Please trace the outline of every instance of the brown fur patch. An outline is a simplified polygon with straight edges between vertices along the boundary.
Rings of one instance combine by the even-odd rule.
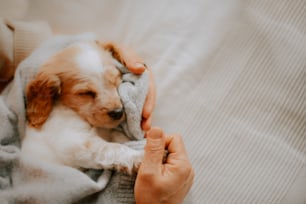
[[[40,68],[39,72],[33,81],[29,83],[26,89],[27,103],[27,111],[26,113],[27,119],[32,127],[39,128],[42,126],[47,119],[51,111],[56,99],[59,97],[61,90],[61,80],[58,75],[59,71],[64,71],[67,69],[71,69],[72,65],[72,61],[73,57],[76,53],[76,50],[67,48],[68,49],[61,52],[57,54],[53,57],[45,64]]]
[[[116,90],[121,82],[121,72],[116,68],[111,54],[118,55],[118,54],[110,53],[95,43],[92,43],[93,48],[96,48],[102,60],[105,71],[99,75],[84,71],[78,65],[75,59],[81,48],[77,46],[72,46],[65,49],[57,54],[41,67],[36,77],[28,86],[26,90],[27,100],[27,118],[31,127],[40,128],[44,123],[48,117],[56,100],[59,100],[61,103],[77,112],[78,114],[92,125],[100,127],[116,127],[122,120],[115,121],[109,117],[108,112],[122,107],[121,100]],[[111,49],[112,52],[116,52],[110,44],[107,49]]]
[[[120,48],[114,43],[110,42],[106,43],[101,43],[103,42],[96,41],[97,44],[104,49],[110,52],[113,57],[117,60],[123,65],[126,66],[126,63],[121,52]]]
[[[59,78],[55,75],[47,75],[43,73],[39,73],[35,80],[31,82],[27,88],[27,110],[26,115],[30,125],[38,129],[47,119],[52,108],[54,102],[58,96],[60,91],[60,82]]]

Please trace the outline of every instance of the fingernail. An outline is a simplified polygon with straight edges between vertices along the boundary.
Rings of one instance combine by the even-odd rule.
[[[136,63],[135,64],[135,68],[142,68],[146,69],[146,65],[143,63],[138,62]]]

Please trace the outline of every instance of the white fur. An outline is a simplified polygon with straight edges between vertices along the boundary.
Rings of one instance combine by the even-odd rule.
[[[96,128],[92,127],[72,110],[62,105],[58,104],[53,109],[48,119],[42,127],[41,129],[38,129],[27,126],[26,132],[26,136],[22,144],[22,157],[25,159],[30,159],[34,161],[61,164],[77,168],[105,169],[118,168],[119,170],[124,169],[129,172],[131,172],[133,168],[139,165],[142,159],[142,153],[121,144],[108,142],[98,135],[98,132]],[[90,147],[86,146],[90,143]]]
[[[101,57],[97,51],[97,48],[96,48],[91,45],[87,43],[79,43],[78,46],[79,47],[81,51],[75,58],[79,68],[84,71],[88,71],[96,73],[103,73],[105,69],[104,68]]]

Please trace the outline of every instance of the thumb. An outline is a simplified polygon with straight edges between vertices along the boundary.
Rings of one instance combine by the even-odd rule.
[[[144,159],[142,164],[143,170],[148,171],[161,171],[162,164],[165,148],[166,142],[166,138],[163,132],[160,128],[155,127],[148,131],[147,136],[147,142],[145,148]]]

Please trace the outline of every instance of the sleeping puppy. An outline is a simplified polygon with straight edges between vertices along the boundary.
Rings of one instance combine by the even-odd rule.
[[[55,55],[44,64],[39,70],[34,80],[29,83],[26,90],[27,103],[26,112],[27,120],[26,135],[22,142],[22,156],[35,161],[59,164],[81,169],[115,169],[129,173],[138,168],[143,158],[143,153],[132,149],[124,145],[116,143],[128,141],[126,137],[112,130],[120,124],[125,118],[123,107],[117,89],[121,82],[121,72],[115,67],[124,63],[116,47],[111,44],[104,44],[97,42],[82,42],[71,45]]]

